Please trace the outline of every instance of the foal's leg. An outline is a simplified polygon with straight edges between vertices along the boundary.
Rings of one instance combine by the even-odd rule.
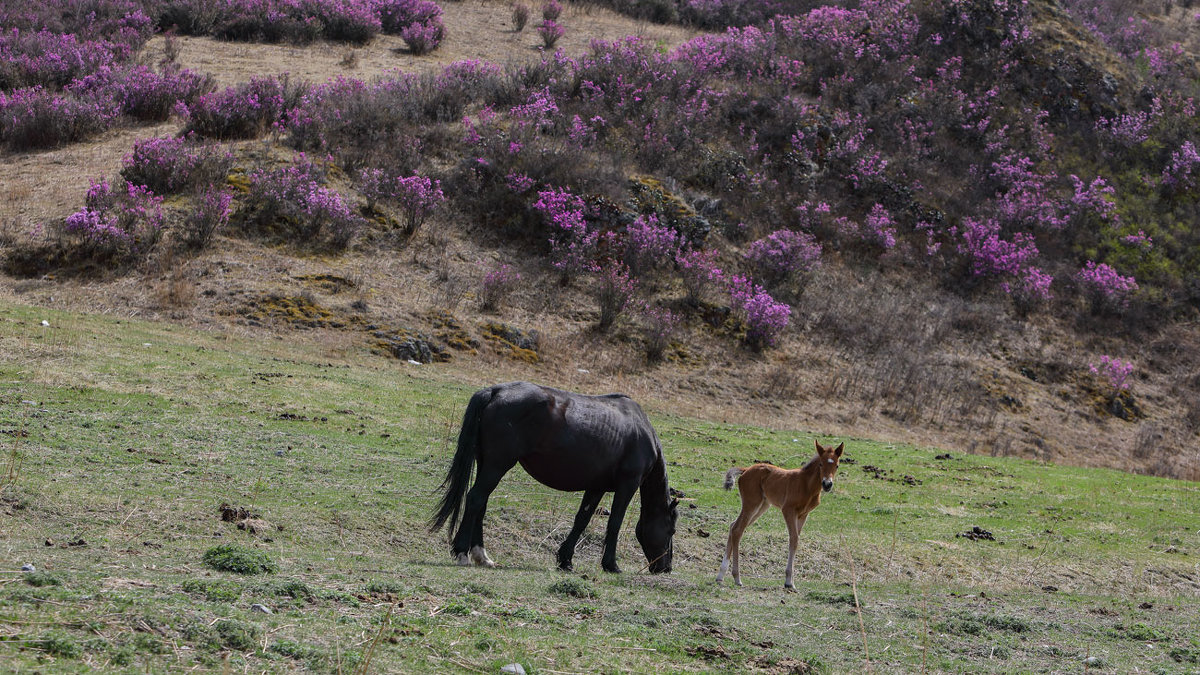
[[[621,526],[628,506],[637,488],[636,484],[631,484],[627,487],[621,487],[614,494],[611,509],[611,513],[607,524],[604,545],[604,550],[602,558],[602,568],[606,571],[612,573],[621,573],[616,561],[616,545]]]
[[[566,571],[571,571],[573,555],[579,538],[587,526],[605,492],[598,490],[590,490],[585,492],[579,509],[575,517],[572,529],[560,547],[557,554],[559,569]]]
[[[785,589],[794,590],[793,578],[794,574],[794,562],[796,553],[798,546],[798,538],[799,534],[802,529],[807,517],[807,512],[802,513],[796,510],[790,512],[786,511],[784,513],[789,533],[789,549],[788,560],[785,575]]]
[[[754,522],[769,508],[769,504],[761,494],[757,495],[758,503],[753,503],[752,498],[743,493],[742,498],[743,503],[741,511],[731,526],[727,541],[726,550],[717,579],[718,583],[723,581],[725,573],[732,565],[732,574],[736,585],[741,586],[739,561],[740,557],[740,540],[746,528]]]

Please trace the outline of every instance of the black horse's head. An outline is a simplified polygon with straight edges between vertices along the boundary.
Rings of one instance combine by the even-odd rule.
[[[672,500],[666,506],[655,509],[644,508],[635,529],[635,534],[649,562],[649,571],[654,574],[672,572],[673,541],[678,515],[677,508],[678,500]]]

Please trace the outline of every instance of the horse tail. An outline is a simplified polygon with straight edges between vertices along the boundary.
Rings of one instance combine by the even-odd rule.
[[[724,488],[727,490],[731,490],[734,485],[735,481],[745,470],[745,468],[733,467],[725,474]]]
[[[480,418],[484,409],[492,400],[493,390],[489,388],[475,393],[470,400],[466,410],[458,439],[457,449],[447,473],[439,488],[444,490],[437,512],[429,522],[429,530],[436,533],[447,521],[452,535],[459,516],[479,450],[479,434]]]

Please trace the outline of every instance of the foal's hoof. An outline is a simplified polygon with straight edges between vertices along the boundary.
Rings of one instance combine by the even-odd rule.
[[[470,566],[472,563],[470,557],[467,553],[463,552],[461,553],[456,553],[455,556],[456,564],[463,567]]]
[[[797,592],[793,584],[785,584],[784,588],[786,592],[795,593]]]
[[[558,564],[558,570],[565,572],[569,572],[573,571],[573,565],[571,561],[562,561],[560,560]]]
[[[610,564],[602,564],[602,569],[606,572],[614,574],[620,574],[621,570],[615,562]]]

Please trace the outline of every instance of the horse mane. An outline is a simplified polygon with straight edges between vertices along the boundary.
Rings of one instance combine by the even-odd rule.
[[[658,457],[643,480],[640,488],[641,500],[644,511],[648,505],[658,506],[658,499],[664,507],[670,503],[670,495],[665,460],[661,452],[657,438],[654,438],[655,446],[659,448]]]

